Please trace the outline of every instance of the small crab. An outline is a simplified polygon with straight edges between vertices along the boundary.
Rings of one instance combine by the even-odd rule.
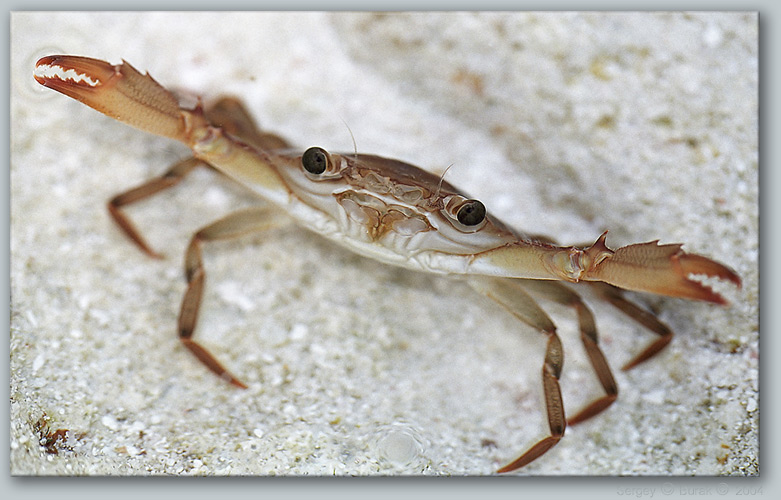
[[[690,276],[703,275],[742,285],[739,276],[730,268],[706,257],[682,251],[682,244],[659,244],[658,240],[611,249],[606,244],[607,231],[588,246],[558,246],[551,238],[517,232],[488,212],[483,202],[470,198],[440,177],[402,161],[366,154],[337,154],[315,146],[300,152],[279,136],[259,130],[238,100],[224,97],[210,107],[182,108],[174,95],[126,62],[116,65],[90,58],[73,56],[48,56],[37,61],[35,79],[41,84],[69,96],[109,116],[149,132],[179,140],[191,148],[194,156],[177,163],[165,174],[110,200],[108,210],[125,233],[149,256],[158,257],[124,213],[122,207],[174,185],[197,166],[208,165],[247,187],[269,203],[228,215],[200,229],[192,238],[185,255],[185,275],[188,284],[178,318],[179,340],[211,370],[236,387],[247,387],[194,339],[205,274],[201,256],[201,243],[262,231],[275,225],[274,214],[283,211],[301,226],[358,253],[381,262],[420,271],[452,275],[462,279],[548,338],[541,369],[549,434],[499,471],[509,472],[534,461],[562,439],[566,427],[600,414],[614,402],[619,390],[599,344],[593,315],[578,294],[565,284],[585,283],[603,298],[659,337],[622,367],[627,370],[655,355],[670,342],[673,332],[650,313],[624,298],[621,288],[726,305],[726,299]],[[577,313],[581,339],[604,393],[567,420],[559,384],[564,352],[553,322],[532,297],[540,297],[572,307]]]

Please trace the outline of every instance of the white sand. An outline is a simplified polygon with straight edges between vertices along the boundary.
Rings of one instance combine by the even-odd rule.
[[[33,82],[34,60],[51,52],[86,55],[118,62],[123,57],[164,84],[208,97],[229,92],[243,97],[259,121],[300,145],[351,151],[350,127],[360,151],[401,158],[439,173],[452,163],[447,179],[479,199],[508,224],[570,243],[589,241],[608,228],[611,247],[659,238],[730,264],[744,279],[743,290],[723,289],[734,304],[729,308],[636,294],[678,333],[671,346],[656,358],[630,372],[617,372],[620,398],[607,413],[567,432],[564,441],[520,474],[758,475],[758,397],[757,17],[751,14],[515,14],[463,15],[177,14],[16,14],[12,16],[11,117],[11,473],[16,474],[250,474],[255,475],[490,474],[536,441],[544,433],[538,380],[543,348],[539,336],[455,281],[378,265],[293,227],[206,248],[208,287],[198,337],[251,386],[247,391],[232,389],[205,370],[176,340],[175,321],[184,287],[180,259],[192,231],[254,198],[209,172],[199,172],[178,188],[129,210],[154,246],[169,257],[159,262],[146,258],[112,226],[103,204],[109,197],[159,173],[187,153],[183,146],[130,129]],[[570,310],[550,307],[568,352],[562,386],[569,413],[599,393],[584,361]],[[606,355],[616,370],[652,338],[605,304],[592,302]],[[33,425],[46,414],[51,429],[70,429],[70,439],[56,456],[41,450]]]

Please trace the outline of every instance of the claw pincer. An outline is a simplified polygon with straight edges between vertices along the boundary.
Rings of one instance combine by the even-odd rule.
[[[35,80],[39,83],[71,97],[113,118],[141,129],[145,131],[179,140],[184,140],[184,124],[181,110],[177,99],[149,76],[139,72],[129,64],[112,65],[103,61],[84,57],[70,56],[48,56],[40,59],[36,64]]]

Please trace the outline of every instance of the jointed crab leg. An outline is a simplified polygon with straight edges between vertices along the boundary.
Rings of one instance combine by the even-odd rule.
[[[125,192],[115,196],[107,204],[109,213],[118,225],[144,253],[154,258],[160,258],[163,256],[153,250],[121,208],[151,196],[156,193],[172,187],[178,183],[197,166],[206,164],[199,160],[191,157],[176,163],[163,175]]]
[[[518,284],[524,288],[547,299],[572,308],[576,311],[582,342],[590,362],[605,393],[603,396],[593,401],[575,415],[568,419],[568,425],[574,425],[592,417],[607,409],[616,399],[618,394],[618,388],[608,363],[598,344],[598,335],[593,315],[589,309],[579,296],[571,290],[558,282],[547,281],[519,280]]]
[[[468,280],[471,286],[495,301],[521,321],[536,329],[548,338],[542,371],[543,388],[550,435],[534,445],[514,461],[499,469],[499,473],[508,472],[520,468],[539,457],[556,444],[563,436],[567,425],[559,382],[564,359],[562,345],[553,322],[528,294],[512,281],[480,277]]]
[[[602,283],[594,282],[589,284],[600,296],[629,317],[660,337],[650,344],[622,367],[622,370],[626,371],[649,359],[663,349],[672,339],[673,333],[665,324],[660,321],[652,314],[626,299],[622,291],[616,287]]]
[[[183,298],[178,323],[179,338],[211,371],[232,384],[245,389],[247,386],[234,376],[210,353],[192,338],[196,326],[202,297],[205,275],[202,258],[201,247],[202,243],[222,239],[230,239],[254,232],[260,232],[279,225],[278,215],[267,207],[255,207],[235,212],[212,223],[197,231],[192,238],[187,250],[185,260],[185,274],[188,286]]]
[[[598,344],[598,337],[593,316],[578,295],[557,282],[525,280],[514,281],[485,278],[473,278],[468,281],[474,288],[500,304],[521,321],[538,330],[549,338],[542,373],[550,436],[540,441],[511,463],[499,469],[499,472],[508,472],[524,466],[542,454],[557,443],[562,437],[567,424],[573,425],[592,417],[608,408],[617,399],[618,389],[609,366]],[[563,354],[560,341],[556,333],[556,327],[547,315],[526,292],[528,291],[560,304],[572,307],[576,310],[583,343],[592,366],[606,394],[593,401],[568,421],[565,419],[559,384],[559,377],[563,361]]]
[[[212,167],[208,164],[195,158],[191,157],[177,163],[161,176],[146,182],[135,188],[120,194],[111,199],[108,204],[109,212],[119,226],[143,252],[155,259],[162,256],[151,248],[121,208],[146,198],[161,191],[174,186],[184,179],[196,166]],[[217,101],[213,106],[206,110],[206,116],[212,124],[219,126],[232,136],[261,149],[270,149],[290,148],[289,143],[275,134],[267,133],[259,130],[240,102],[233,98],[226,97]]]

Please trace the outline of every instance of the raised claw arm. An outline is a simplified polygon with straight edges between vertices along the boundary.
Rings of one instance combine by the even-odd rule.
[[[186,142],[185,123],[177,99],[150,76],[141,73],[128,63],[113,65],[97,59],[77,56],[55,56],[42,57],[36,64],[36,72],[34,77],[38,83],[73,98],[106,115],[145,131]]]
[[[199,103],[194,109],[181,108],[176,97],[147,74],[142,74],[127,62],[117,65],[112,65],[104,61],[87,57],[56,55],[42,58],[37,62],[34,77],[38,83],[67,95],[106,115],[145,131],[175,139],[184,143],[192,149],[195,157],[215,167],[223,173],[248,186],[270,202],[277,203],[287,203],[289,191],[280,178],[269,155],[257,148],[249,147],[236,138],[225,137],[224,128],[212,126]]]
[[[702,275],[727,280],[741,287],[740,277],[732,270],[724,265],[700,255],[687,253],[681,250],[681,244],[671,244],[659,245],[657,241],[630,245],[612,250],[605,245],[606,231],[588,248],[560,247],[545,243],[521,241],[509,244],[477,254],[468,265],[467,272],[507,277],[562,280],[570,282],[591,281],[605,282],[624,289],[704,301],[724,305],[728,302],[720,295],[698,281],[690,279],[689,275]]]

